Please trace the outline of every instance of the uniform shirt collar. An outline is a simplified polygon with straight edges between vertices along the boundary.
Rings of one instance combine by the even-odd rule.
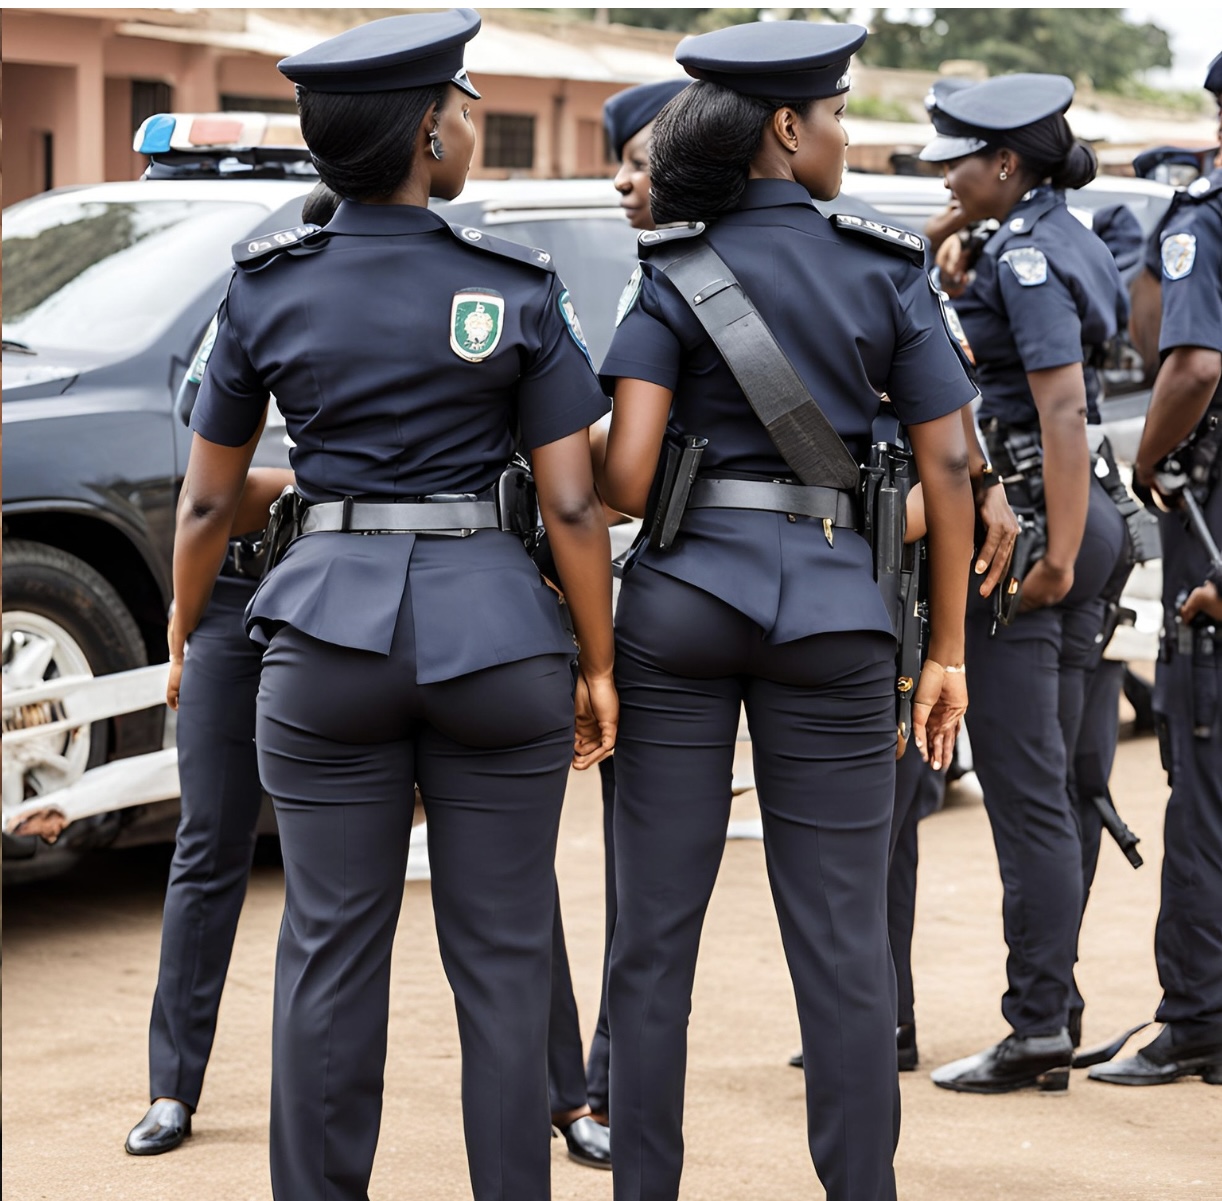
[[[1002,221],[998,232],[991,237],[986,245],[986,253],[993,257],[999,256],[1003,248],[1014,235],[1029,234],[1044,215],[1065,203],[1064,192],[1046,185],[1040,185],[1026,193]]]
[[[382,205],[357,203],[346,199],[341,201],[326,229],[330,233],[354,235],[393,235],[426,232],[445,227],[446,223],[443,218],[431,210],[415,205]]]
[[[804,186],[792,180],[770,178],[768,179],[749,179],[737,207],[741,210],[777,207],[792,205],[800,205],[808,208],[813,207],[813,200]]]

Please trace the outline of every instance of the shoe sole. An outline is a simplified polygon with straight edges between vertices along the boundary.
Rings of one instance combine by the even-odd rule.
[[[980,1095],[999,1095],[1030,1088],[1049,1094],[1062,1094],[1068,1091],[1070,1068],[1067,1066],[1051,1068],[1034,1076],[1017,1078],[1013,1081],[994,1084],[967,1084],[956,1081],[933,1081],[936,1086],[947,1090]]]

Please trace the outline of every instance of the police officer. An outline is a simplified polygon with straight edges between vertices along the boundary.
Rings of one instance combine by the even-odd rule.
[[[624,314],[602,372],[617,394],[602,482],[608,504],[642,514],[665,439],[707,438],[700,481],[714,501],[724,481],[755,483],[752,508],[690,507],[669,550],[645,548],[625,576],[617,618],[617,682],[624,704],[616,774],[617,921],[609,976],[616,1198],[674,1198],[680,1190],[687,1018],[701,926],[720,860],[731,799],[731,766],[741,704],[750,723],[769,871],[803,1031],[811,1157],[832,1201],[894,1198],[892,1159],[898,1129],[894,977],[887,941],[885,888],[896,748],[894,636],[863,539],[851,527],[852,500],[832,488],[790,493],[774,483],[794,477],[688,301],[654,264],[644,243],[640,273],[622,302]],[[939,764],[948,755],[964,704],[961,629],[972,537],[971,502],[959,409],[975,395],[924,273],[921,239],[846,215],[829,220],[811,204],[839,191],[846,141],[841,125],[849,57],[866,38],[860,27],[783,21],[734,27],[684,40],[675,57],[696,80],[655,121],[650,157],[655,221],[708,221],[707,242],[725,260],[838,434],[862,457],[885,390],[909,426],[927,492],[933,571],[933,639],[917,691],[917,740]],[[811,509],[819,495],[837,516],[788,516],[785,508]]]
[[[1082,893],[1080,841],[1069,795],[1069,761],[1080,725],[1086,672],[1103,619],[1101,592],[1120,555],[1125,534],[1122,519],[1091,473],[1084,422],[1089,398],[1084,358],[1115,333],[1125,300],[1115,264],[1103,243],[1070,214],[1061,189],[1083,185],[1096,173],[1094,154],[1074,138],[1063,115],[1073,96],[1073,82],[1060,76],[1016,75],[987,80],[943,97],[938,137],[921,153],[924,160],[943,163],[948,185],[970,222],[992,218],[1000,223],[975,264],[975,277],[954,302],[975,355],[983,399],[979,413],[998,473],[1017,477],[1019,462],[1044,465],[1015,484],[1010,503],[1036,517],[1046,511],[1047,546],[1022,581],[1022,612],[1010,625],[998,624],[992,605],[973,592],[968,605],[967,661],[974,706],[968,723],[1002,874],[1009,985],[1001,1007],[1014,1033],[987,1051],[938,1069],[931,1078],[942,1087],[974,1092],[1067,1088],[1072,1045],[1066,1028]]]
[[[246,635],[244,613],[264,567],[256,549],[271,504],[293,478],[281,440],[260,444],[245,483],[229,545],[206,610],[191,637],[176,732],[182,810],[164,905],[160,960],[149,1031],[150,1109],[128,1134],[124,1148],[132,1155],[157,1155],[175,1149],[189,1136],[214,1038],[219,1006],[251,866],[262,799],[254,742],[255,707],[263,649]],[[216,333],[212,322],[180,387],[174,408],[183,422],[188,424]],[[302,222],[323,224],[330,218],[334,199],[322,183],[303,202]]]
[[[255,734],[262,780],[275,801],[285,866],[286,906],[277,961],[273,1046],[271,1153],[273,1194],[293,1201],[366,1199],[380,1116],[392,937],[402,894],[415,781],[426,805],[438,940],[456,1001],[462,1049],[464,1123],[475,1198],[545,1196],[548,1190],[547,1016],[555,890],[553,857],[567,768],[594,764],[613,747],[618,706],[611,680],[609,545],[589,465],[588,425],[606,411],[571,305],[545,254],[448,225],[425,206],[460,192],[475,149],[463,48],[480,26],[477,13],[467,10],[389,17],[343,34],[280,64],[297,86],[303,133],[325,182],[346,199],[324,232],[301,228],[242,246],[193,418],[195,441],[179,513],[168,701],[177,703],[182,645],[203,610],[259,418],[273,389],[286,420],[304,515],[289,528],[300,533],[262,583],[247,613],[250,631],[267,641]],[[539,499],[580,646],[576,668],[555,600],[491,497],[513,450],[515,426],[532,454]]]
[[[654,223],[650,207],[649,145],[654,120],[665,105],[687,86],[690,80],[685,78],[642,84],[617,93],[606,101],[603,108],[603,118],[609,147],[620,164],[613,183],[621,196],[621,207],[630,224],[640,230],[654,229]]]
[[[1218,569],[1210,563],[1201,539],[1186,527],[1182,500],[1163,494],[1166,511],[1162,516],[1164,629],[1162,649],[1156,671],[1155,708],[1165,728],[1164,761],[1173,785],[1166,812],[1160,910],[1155,935],[1155,956],[1164,996],[1155,1016],[1165,1026],[1155,1039],[1129,1058],[1092,1067],[1089,1078],[1124,1085],[1157,1085],[1192,1075],[1222,1085],[1222,704],[1222,604]],[[1219,484],[1222,382],[1222,167],[1190,185],[1157,239],[1162,291],[1161,363],[1135,465],[1137,482],[1148,488],[1170,487],[1160,469],[1172,451],[1195,490],[1213,541],[1222,541],[1222,488]],[[1222,135],[1222,53],[1211,62],[1205,85],[1218,101]]]

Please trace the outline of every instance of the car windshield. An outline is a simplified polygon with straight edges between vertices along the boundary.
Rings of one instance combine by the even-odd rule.
[[[69,194],[23,205],[5,214],[3,232],[4,338],[39,350],[48,348],[121,353],[136,351],[156,338],[181,311],[185,288],[193,292],[222,274],[230,260],[230,247],[266,215],[261,205],[222,201],[160,200],[117,202],[79,199]]]

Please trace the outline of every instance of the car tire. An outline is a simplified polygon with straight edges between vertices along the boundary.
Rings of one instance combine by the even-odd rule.
[[[65,675],[80,674],[103,675],[147,665],[147,651],[139,629],[116,590],[99,572],[79,558],[56,547],[22,540],[5,540],[3,580],[3,665],[6,705],[19,704],[19,689]],[[48,744],[36,748],[14,766],[5,755],[5,810],[21,800],[71,783],[88,769],[106,761],[112,749],[112,721],[100,720],[85,728],[48,736]],[[34,854],[36,838],[4,836],[6,853],[21,858]],[[85,825],[116,825],[103,819],[85,819],[72,842],[87,834]],[[30,714],[24,720],[52,720],[50,706],[45,714]]]

